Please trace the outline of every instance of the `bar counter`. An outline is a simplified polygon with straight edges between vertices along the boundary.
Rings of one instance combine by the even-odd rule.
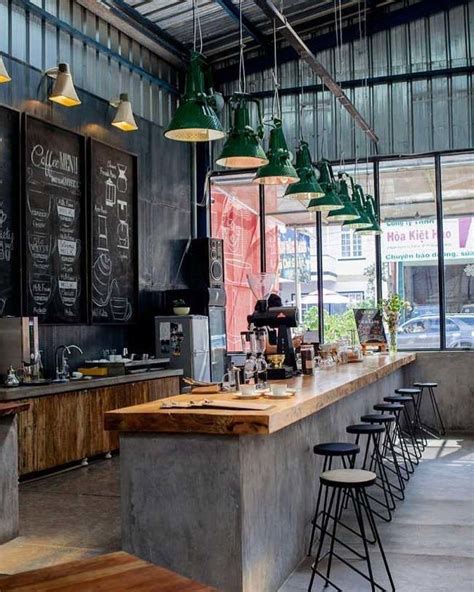
[[[372,410],[373,405],[406,383],[405,371],[416,358],[416,354],[398,354],[394,357],[378,355],[365,358],[362,363],[349,364],[318,372],[315,377],[298,377],[288,383],[299,390],[293,399],[267,401],[274,406],[265,411],[242,411],[207,409],[160,409],[161,401],[111,411],[106,414],[106,428],[120,431],[122,545],[124,550],[154,563],[162,565],[225,592],[276,592],[304,556],[318,487],[319,461],[311,451],[315,443],[333,441],[354,441],[346,432],[347,425],[360,422],[360,416]],[[231,399],[232,395],[219,394],[205,398]],[[190,399],[189,394],[169,399]]]

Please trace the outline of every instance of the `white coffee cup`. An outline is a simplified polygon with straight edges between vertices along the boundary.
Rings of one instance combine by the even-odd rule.
[[[249,396],[254,395],[256,391],[255,385],[251,384],[241,384],[240,387],[240,392],[242,395]]]
[[[288,386],[285,382],[285,384],[272,384],[271,387],[272,394],[275,396],[282,396],[286,394]]]

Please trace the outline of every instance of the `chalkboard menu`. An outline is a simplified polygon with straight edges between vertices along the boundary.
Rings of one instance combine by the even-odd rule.
[[[51,323],[82,322],[86,320],[86,277],[85,254],[83,249],[85,232],[85,191],[84,174],[85,141],[82,136],[30,116],[25,116],[25,179],[24,228],[25,294],[27,314],[37,316],[41,322]]]
[[[90,165],[91,183],[90,192],[92,221],[91,222],[91,273],[90,282],[92,309],[92,323],[122,323],[132,321],[136,311],[137,289],[136,199],[136,157],[98,141],[90,140]]]
[[[19,191],[20,119],[19,113],[0,105],[0,316],[12,315],[17,317],[21,311],[21,291],[19,233],[19,218],[20,214],[19,201]]]
[[[386,336],[384,328],[382,314],[380,310],[374,308],[370,309],[353,309],[358,334],[361,345],[368,344],[386,344],[387,342]]]

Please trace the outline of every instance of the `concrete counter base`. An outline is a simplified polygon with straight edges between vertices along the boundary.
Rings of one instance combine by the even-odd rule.
[[[405,368],[401,369],[310,416],[271,435],[220,436],[214,435],[121,433],[122,538],[124,550],[227,592],[276,592],[304,556],[317,492],[320,463],[311,450],[315,443],[329,441],[352,441],[345,431],[347,425],[361,421],[359,416],[372,410],[373,405],[404,384]]]

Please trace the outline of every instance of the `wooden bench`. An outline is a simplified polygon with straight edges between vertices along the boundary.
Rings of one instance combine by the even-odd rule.
[[[0,579],[0,591],[43,592],[118,592],[130,591],[149,592],[217,592],[214,588],[207,587],[168,570],[137,558],[124,552],[118,552],[88,559],[26,572]]]

